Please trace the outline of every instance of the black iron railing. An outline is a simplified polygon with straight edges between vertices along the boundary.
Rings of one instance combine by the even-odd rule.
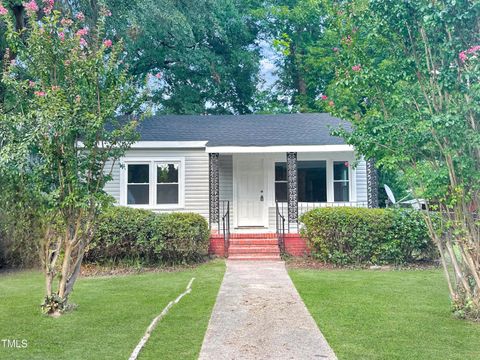
[[[230,203],[227,199],[219,202],[220,214],[219,218],[218,229],[219,234],[223,234],[224,240],[224,249],[225,257],[228,257],[229,244],[230,240]]]
[[[276,232],[279,244],[280,250],[280,251],[283,255],[285,252],[285,218],[283,214],[283,211],[280,211],[280,209],[278,201],[276,201]]]
[[[368,202],[298,202],[298,216],[297,221],[292,221],[294,222],[288,220],[288,202],[280,202],[276,201],[276,214],[277,234],[279,229],[279,225],[282,225],[286,233],[298,233],[300,230],[302,225],[299,220],[300,216],[305,213],[309,211],[317,208],[332,207],[368,207]],[[281,219],[282,224],[278,224]]]

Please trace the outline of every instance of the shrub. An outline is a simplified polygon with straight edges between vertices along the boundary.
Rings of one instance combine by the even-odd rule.
[[[40,252],[41,222],[33,210],[27,207],[24,207],[21,203],[6,207],[3,203],[0,209],[0,268],[27,268],[38,267],[40,264]]]
[[[169,262],[190,261],[198,261],[208,253],[208,249],[210,233],[207,221],[201,215],[193,213],[169,213],[157,218],[160,220],[158,228],[160,232],[160,236],[163,242],[163,247],[161,251],[162,260]]]
[[[107,209],[100,215],[93,241],[90,244],[85,256],[85,260],[90,262],[105,263],[132,262],[147,264],[160,263],[174,263],[198,261],[208,253],[209,231],[207,222],[201,215],[190,213],[179,213],[157,214],[150,211],[123,207],[112,207]]]
[[[427,227],[419,211],[408,209],[376,209],[341,207],[333,207],[331,208],[317,208],[302,215],[300,220],[304,225],[301,233],[307,240],[312,251],[312,255],[324,261],[340,265],[355,264],[398,264],[422,260],[431,260],[435,254],[435,248],[429,236]]]

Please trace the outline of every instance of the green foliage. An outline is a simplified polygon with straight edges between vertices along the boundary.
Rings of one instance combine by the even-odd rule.
[[[322,43],[331,36],[327,30],[330,19],[327,15],[333,8],[329,1],[319,0],[281,0],[279,1],[267,1],[258,9],[254,13],[262,27],[262,33],[272,44],[278,55],[277,63],[279,80],[275,88],[279,95],[288,98],[289,105],[295,110],[306,112],[317,111],[321,109],[318,100],[321,95],[325,93],[326,87],[334,76],[332,68],[324,65],[330,61],[334,54],[330,47],[326,49],[322,47]]]
[[[100,16],[94,26],[86,26],[83,14],[67,17],[46,3],[41,13],[33,2],[25,6],[28,26],[20,30],[4,10],[0,22],[6,24],[8,47],[2,77],[8,96],[6,101],[0,108],[0,182],[21,180],[27,187],[7,192],[11,202],[20,196],[28,196],[31,208],[35,210],[42,232],[40,248],[45,272],[47,304],[55,293],[65,304],[79,274],[84,252],[93,234],[95,220],[101,207],[111,202],[111,197],[102,190],[111,177],[111,172],[116,162],[137,138],[136,127],[141,113],[140,104],[144,104],[143,92],[138,92],[138,85],[129,76],[123,63],[125,54],[121,41],[113,43],[105,34],[105,22],[109,11],[99,3]],[[58,288],[52,284],[58,280]]]
[[[123,38],[128,55],[126,60],[129,64],[129,73],[139,78],[158,74],[162,78],[151,77],[150,82],[153,86],[154,100],[160,112],[182,114],[215,113],[250,113],[255,93],[259,66],[259,57],[255,42],[258,30],[255,21],[250,15],[250,9],[253,5],[247,0],[197,0],[194,5],[188,1],[156,0],[143,0],[121,1],[107,0],[106,3],[112,13],[106,24],[108,32],[114,36]],[[98,13],[97,3],[86,0],[74,1],[66,1],[85,12],[88,21],[95,23]]]
[[[9,268],[25,268],[38,267],[40,264],[40,240],[43,234],[42,233],[41,221],[39,221],[36,210],[27,204],[19,202],[15,204],[9,204],[3,203],[0,209],[0,268],[4,267]]]
[[[426,225],[420,212],[414,210],[396,209],[376,209],[341,207],[333,207],[331,208],[317,208],[302,215],[301,221],[304,225],[303,234],[308,240],[313,255],[325,261],[340,265],[355,264],[401,264],[421,260],[431,260],[435,254]]]
[[[210,233],[206,219],[201,215],[193,213],[171,213],[160,216],[158,227],[159,229],[159,234],[163,242],[163,248],[161,252],[161,259],[169,263],[174,262],[183,262],[198,261],[207,255],[210,237]]]
[[[130,262],[147,264],[160,263],[182,263],[200,261],[208,253],[209,235],[208,224],[202,216],[194,213],[180,213],[158,214],[145,210],[122,207],[111,207],[102,212],[98,220],[97,229],[94,237],[85,255],[86,261],[104,263]]]
[[[328,110],[337,116],[350,120],[354,131],[337,131],[362,154],[369,158],[375,158],[382,168],[394,171],[402,170],[403,179],[416,198],[425,199],[430,206],[426,218],[429,228],[434,227],[429,214],[431,210],[440,211],[444,217],[442,237],[430,230],[433,239],[442,254],[442,260],[452,300],[456,308],[463,308],[475,318],[480,311],[480,279],[478,213],[480,206],[480,54],[480,2],[467,0],[455,1],[446,0],[433,2],[426,0],[407,2],[388,0],[359,0],[342,4],[335,16],[338,48],[336,59],[331,65],[335,72],[335,78],[328,86],[327,92],[334,103]],[[456,267],[456,272],[449,271],[448,266]]]

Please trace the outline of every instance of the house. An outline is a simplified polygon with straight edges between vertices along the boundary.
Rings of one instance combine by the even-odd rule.
[[[250,258],[253,252],[269,258],[268,245],[274,245],[277,254],[279,245],[288,252],[299,255],[306,250],[304,242],[298,234],[298,216],[305,211],[320,206],[370,206],[375,204],[375,176],[367,176],[367,168],[374,169],[363,160],[357,161],[354,149],[340,138],[329,135],[332,129],[349,126],[346,122],[326,114],[281,114],[277,115],[241,115],[189,116],[177,115],[155,116],[144,120],[139,128],[140,138],[119,162],[125,166],[117,165],[113,172],[113,180],[107,184],[106,189],[120,205],[159,211],[179,211],[196,212],[206,217],[212,229],[211,252],[234,256],[235,246],[239,247],[237,257]]]

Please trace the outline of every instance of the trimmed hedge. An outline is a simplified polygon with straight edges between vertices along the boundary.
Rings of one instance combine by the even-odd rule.
[[[198,261],[208,254],[209,232],[207,221],[200,215],[192,213],[178,213],[158,214],[150,211],[124,207],[111,207],[104,211],[99,218],[94,238],[90,244],[85,255],[86,262],[105,263],[134,262],[146,264],[163,263],[184,263]]]
[[[345,207],[333,207],[329,208],[317,208],[302,215],[300,221],[304,224],[302,235],[307,239],[313,256],[325,261],[339,265],[360,264],[402,264],[422,260],[432,260],[436,254],[435,247],[429,236],[427,227],[420,212],[412,209],[376,209]]]

